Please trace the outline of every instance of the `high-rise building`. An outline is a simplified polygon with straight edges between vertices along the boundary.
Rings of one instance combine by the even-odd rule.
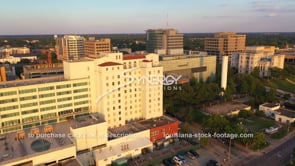
[[[60,60],[76,60],[82,58],[80,57],[84,57],[84,44],[85,38],[80,36],[64,35],[66,36],[56,37],[56,46],[55,46],[57,57]]]
[[[111,52],[111,40],[109,38],[105,38],[97,40],[96,41],[94,37],[90,37],[89,39],[84,41],[84,44],[85,56],[88,57],[96,58],[100,56],[101,53],[106,53]]]
[[[208,53],[210,55],[216,55],[218,60],[216,61],[221,62],[222,58],[220,57],[225,56],[229,56],[229,61],[231,61],[231,55],[236,52],[243,52],[245,51],[246,35],[241,34],[237,34],[234,32],[219,32],[214,34],[214,37],[209,37],[205,38],[204,48]]]
[[[183,54],[183,34],[179,34],[176,29],[150,29],[146,31],[146,35],[147,39],[146,48],[147,52],[152,53],[157,53],[161,55],[178,55]]]
[[[284,67],[284,59],[285,55],[281,54],[276,54],[275,51],[275,47],[273,46],[254,46],[250,47],[246,47],[246,51],[242,53],[234,53],[232,56],[231,67],[237,68],[239,73],[251,73],[254,69],[254,68],[258,67],[260,74],[261,77],[268,76],[271,74],[269,69],[273,67],[275,67],[283,69]]]

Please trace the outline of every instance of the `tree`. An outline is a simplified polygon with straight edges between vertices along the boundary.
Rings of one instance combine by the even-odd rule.
[[[247,118],[253,115],[252,112],[251,112],[247,110],[243,110],[239,111],[239,112],[238,116],[242,118]]]
[[[264,133],[260,132],[256,133],[253,139],[253,149],[256,149],[254,150],[260,149],[266,146],[266,144],[267,144],[265,140],[265,136]]]
[[[269,102],[274,102],[276,99],[276,89],[274,88],[270,88],[270,89],[266,96],[266,100]]]
[[[201,137],[200,140],[200,144],[204,146],[208,145],[209,143],[209,138],[207,137]]]

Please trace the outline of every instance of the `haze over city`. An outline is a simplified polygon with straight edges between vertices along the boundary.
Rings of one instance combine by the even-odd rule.
[[[1,24],[0,35],[37,34],[62,34],[109,33],[144,33],[144,30],[151,28],[175,28],[184,33],[195,33],[224,31],[247,32],[290,32],[294,31],[295,22],[293,21],[295,14],[295,1],[291,0],[284,0],[280,1],[272,0],[247,1],[223,0],[218,0],[214,1],[210,0],[205,1],[187,0],[183,1],[179,0],[161,0],[157,1],[147,0],[142,0],[138,1],[132,0],[113,0],[103,1],[87,0],[83,1],[77,0],[66,1],[54,0],[29,0],[23,1],[11,0],[2,2],[0,8],[0,14]]]

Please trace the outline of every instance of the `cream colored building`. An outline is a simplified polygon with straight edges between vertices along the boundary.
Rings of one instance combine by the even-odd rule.
[[[278,104],[270,103],[265,103],[260,105],[259,106],[259,111],[263,111],[267,117],[275,118],[274,117],[276,116],[274,115],[278,113],[277,110],[280,109],[280,104],[276,103]]]
[[[87,77],[76,80],[66,80],[61,77],[56,77],[54,78],[43,79],[25,80],[11,81],[0,83],[1,90],[0,91],[0,103],[1,105],[0,110],[1,114],[0,123],[0,133],[5,133],[24,129],[43,124],[58,122],[73,118],[77,115],[87,113],[91,107],[90,92],[90,83]]]
[[[14,54],[30,54],[30,48],[24,47],[10,47],[6,48],[2,47],[0,49],[0,58],[2,58],[13,55]]]
[[[160,59],[160,63],[163,67],[164,73],[165,75],[172,74],[170,75],[180,76],[181,74],[181,79],[189,79],[194,78],[198,80],[198,81],[202,80],[205,81],[209,80],[211,81],[215,80],[216,68],[216,56],[211,55],[207,55],[207,54],[208,53],[204,52],[199,53],[187,55],[175,56],[161,56]]]
[[[86,57],[78,60],[69,60],[63,62],[64,72],[64,76],[31,79],[2,82],[0,84],[0,117],[0,141],[9,136],[9,140],[13,142],[15,138],[23,140],[19,142],[24,145],[9,143],[8,148],[15,146],[13,149],[21,152],[19,157],[12,157],[6,153],[5,149],[0,149],[1,155],[7,157],[5,161],[0,163],[2,165],[8,165],[28,163],[32,165],[55,163],[59,163],[70,158],[76,158],[76,152],[85,151],[95,151],[93,160],[102,165],[108,164],[114,160],[123,157],[134,157],[140,155],[143,149],[152,150],[153,145],[150,139],[150,132],[149,128],[145,128],[130,135],[119,138],[108,140],[108,133],[107,129],[113,129],[117,127],[123,127],[127,122],[145,119],[157,118],[163,115],[163,68],[160,64],[159,59],[159,55],[155,54],[123,56],[123,53],[104,53],[100,57],[95,59]],[[52,125],[53,130],[50,134],[67,134],[61,138],[45,138],[51,145],[50,149],[42,152],[33,152],[31,148],[32,143],[39,138],[30,137],[29,133],[47,134],[45,128]],[[23,145],[28,153],[22,153]],[[108,151],[112,149],[115,151]]]
[[[85,56],[88,57],[97,58],[99,57],[101,53],[106,53],[111,52],[111,40],[109,38],[105,38],[97,40],[96,41],[94,37],[90,37],[89,39],[84,41],[84,46]]]
[[[105,53],[101,58],[76,61],[64,61],[64,73],[66,79],[77,79],[85,77],[89,77],[91,84],[91,101],[93,102],[91,111],[99,112],[101,116],[105,118],[110,128],[123,125],[129,121],[141,119],[147,119],[155,117],[162,116],[163,112],[162,108],[163,96],[163,87],[162,82],[153,80],[154,77],[159,78],[163,78],[163,67],[160,66],[159,59],[157,54],[150,54],[143,56],[125,56],[121,53]]]
[[[221,56],[229,56],[229,61],[231,61],[231,55],[236,52],[244,52],[245,50],[246,39],[246,35],[242,34],[237,34],[234,32],[218,32],[214,34],[214,37],[206,37],[204,41],[204,50],[208,52],[209,55],[216,55],[217,57],[217,61],[220,62],[221,62]]]
[[[60,36],[55,38],[56,42],[55,49],[57,56],[58,59],[61,60],[76,60],[81,58],[84,57],[84,44],[85,38],[81,36],[67,35],[63,36]]]
[[[295,111],[284,109],[279,109],[277,114],[275,114],[275,119],[276,121],[282,123],[287,124],[291,125],[290,124],[295,122]]]
[[[29,56],[25,56],[21,57],[21,56],[16,57],[12,56],[7,56],[3,58],[0,59],[1,64],[2,63],[9,62],[11,64],[15,64],[19,62],[23,59],[29,59],[31,61],[37,60],[37,56],[33,56],[32,54],[32,56],[28,55]]]
[[[284,55],[280,54],[275,54],[275,47],[273,46],[253,46],[251,47],[247,47],[245,52],[243,53],[235,53],[232,55],[231,66],[232,67],[237,68],[239,73],[250,73],[257,67],[259,68],[260,74],[261,77],[270,76],[270,68],[276,67],[282,69],[284,68]]]
[[[129,121],[141,119],[147,119],[162,116],[163,112],[163,86],[161,81],[163,76],[163,67],[160,66],[157,54],[149,54],[145,56],[125,56],[121,53],[109,53],[98,59],[89,59],[74,61],[64,61],[64,77],[46,78],[35,79],[4,82],[0,83],[1,90],[0,93],[1,113],[0,126],[1,124],[0,132],[5,133],[43,124],[62,121],[68,118],[73,118],[77,115],[90,111],[99,113],[107,122],[109,128],[120,126]]]

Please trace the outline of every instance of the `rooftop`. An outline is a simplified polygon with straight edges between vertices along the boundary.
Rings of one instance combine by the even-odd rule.
[[[264,103],[266,104],[262,104],[262,106],[269,107],[269,108],[273,108],[281,105],[278,103]]]
[[[162,116],[160,117],[151,119],[134,121],[127,124],[126,125],[110,129],[108,129],[109,135],[111,136],[113,135],[117,137],[111,138],[109,139],[114,139],[114,138],[122,136],[131,134],[142,131],[150,129],[161,126],[172,123],[176,121],[177,120],[166,116]]]
[[[250,107],[250,106],[244,104],[239,102],[227,102],[225,103],[218,104],[205,108],[205,110],[204,111],[209,113],[212,114],[216,114],[227,115],[232,113],[233,112],[240,110],[246,109]]]
[[[46,125],[25,129],[20,131],[3,134],[0,135],[0,166],[2,162],[21,158],[25,158],[29,155],[36,155],[37,153],[41,153],[47,151],[53,151],[72,146],[75,146],[69,137],[70,131],[70,127],[77,128],[99,123],[104,122],[104,120],[98,118],[96,114],[90,114],[68,121]],[[65,160],[60,164],[73,166],[77,165],[77,161],[73,160]],[[40,141],[43,145],[48,143],[46,148],[39,150]],[[38,144],[34,148],[34,144]],[[32,135],[35,134],[35,136]]]
[[[30,155],[34,155],[38,153],[42,153],[44,151],[53,151],[69,147],[74,145],[71,140],[66,136],[70,131],[67,122],[60,123],[47,125],[26,129],[21,131],[4,134],[0,134],[0,144],[5,146],[0,146],[0,166],[2,161],[4,162],[16,159],[26,158]],[[44,149],[39,147],[40,143],[43,145],[47,144],[45,149],[44,145]]]
[[[38,84],[43,84],[53,82],[58,82],[65,81],[64,76],[52,76],[54,77],[38,78],[31,79],[17,80],[4,82],[0,82],[0,88],[5,88],[21,86],[31,85]]]
[[[109,66],[113,66],[122,65],[122,64],[115,62],[104,62],[104,63],[97,65],[103,67]]]
[[[162,126],[175,122],[176,120],[166,116],[162,116],[160,117],[151,119],[140,121],[138,123],[143,126],[149,129],[157,127]]]
[[[127,140],[126,139],[125,144],[119,144],[113,145],[109,147],[104,147],[106,148],[99,149],[94,152],[95,158],[97,160],[104,160],[109,158],[113,156],[117,156],[125,153],[130,150],[135,150],[144,147],[150,147],[152,146],[152,142],[147,138],[133,138],[135,139]]]
[[[295,118],[295,111],[287,109],[280,108],[281,109],[277,110],[280,114],[281,115],[283,115],[291,118]]]
[[[79,117],[75,119],[71,120],[71,127],[74,129],[83,127],[91,125],[100,123],[104,122],[106,122],[97,115],[99,114],[94,113],[84,116]]]
[[[146,57],[143,55],[125,55],[127,56],[123,56],[123,60],[130,60],[139,59],[143,59]]]

